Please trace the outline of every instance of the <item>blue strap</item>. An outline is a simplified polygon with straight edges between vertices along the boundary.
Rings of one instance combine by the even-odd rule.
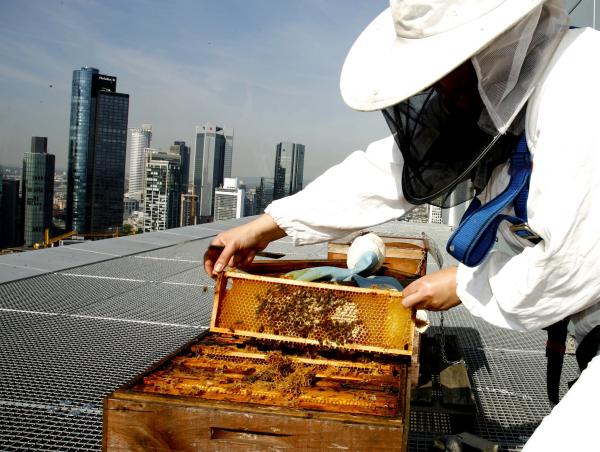
[[[447,246],[448,253],[467,266],[472,267],[482,262],[493,246],[496,238],[497,230],[501,222],[506,220],[515,225],[525,225],[527,221],[526,207],[532,164],[524,133],[511,156],[510,165],[510,181],[508,186],[500,195],[482,206],[478,198],[475,198],[465,213],[458,228],[449,239]],[[515,216],[506,215],[500,213],[512,202],[515,210]],[[528,239],[531,232],[526,228],[514,231],[518,235]]]

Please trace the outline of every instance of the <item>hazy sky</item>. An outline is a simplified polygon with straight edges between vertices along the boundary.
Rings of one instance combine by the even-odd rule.
[[[57,168],[66,168],[72,71],[86,65],[96,67],[103,73],[116,76],[118,91],[130,94],[129,127],[138,127],[143,123],[153,124],[153,146],[166,149],[175,139],[193,143],[195,125],[211,122],[235,129],[233,174],[250,176],[272,175],[275,144],[281,140],[306,144],[305,178],[311,179],[350,153],[387,134],[387,127],[380,113],[357,113],[345,106],[339,93],[339,73],[348,49],[365,26],[389,3],[385,0],[217,0],[213,1],[69,0],[14,1],[0,0],[0,165],[21,166],[23,153],[29,150],[30,136],[48,136],[49,151],[57,156]],[[575,22],[591,25],[592,0],[584,0],[576,13]],[[568,0],[567,5],[574,5],[578,0]]]

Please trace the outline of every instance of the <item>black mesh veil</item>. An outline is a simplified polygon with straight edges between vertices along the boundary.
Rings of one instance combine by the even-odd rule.
[[[494,168],[508,159],[511,150],[516,143],[517,138],[510,134],[502,135],[490,135],[479,128],[478,121],[483,109],[482,104],[468,110],[458,109],[448,102],[432,87],[382,111],[404,159],[404,167],[402,177],[402,187],[404,195],[408,201],[416,205],[427,203],[445,208],[460,204],[471,198],[485,187]],[[454,190],[456,195],[450,196]]]

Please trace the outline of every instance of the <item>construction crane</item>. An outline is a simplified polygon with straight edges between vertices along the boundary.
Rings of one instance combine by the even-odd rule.
[[[93,232],[83,233],[79,235],[83,235],[86,239],[90,239],[95,240],[93,239],[115,238],[120,236],[119,228],[115,230],[110,232]]]
[[[49,228],[44,229],[44,238],[43,242],[34,243],[33,248],[35,249],[46,248],[51,246],[55,243],[59,241],[70,237],[78,233],[74,230],[59,235],[52,238],[50,238],[49,232]]]

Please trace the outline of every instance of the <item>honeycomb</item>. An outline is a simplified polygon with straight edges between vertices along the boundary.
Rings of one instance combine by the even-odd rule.
[[[396,362],[387,362],[331,359],[318,355],[295,354],[290,350],[259,350],[248,343],[214,343],[215,335],[207,335],[181,355],[176,356],[148,375],[131,389],[142,392],[199,398],[206,400],[299,408],[323,411],[393,417],[403,416],[404,410],[403,402],[406,388],[406,367]],[[256,339],[246,338],[250,342]]]
[[[287,342],[323,345],[347,349],[409,356],[412,352],[414,317],[411,310],[403,307],[401,292],[361,288],[332,284],[295,281],[281,278],[254,275],[229,271],[220,276],[217,283],[211,330],[215,332],[227,332],[239,335]],[[331,309],[325,309],[323,305],[329,305]]]

